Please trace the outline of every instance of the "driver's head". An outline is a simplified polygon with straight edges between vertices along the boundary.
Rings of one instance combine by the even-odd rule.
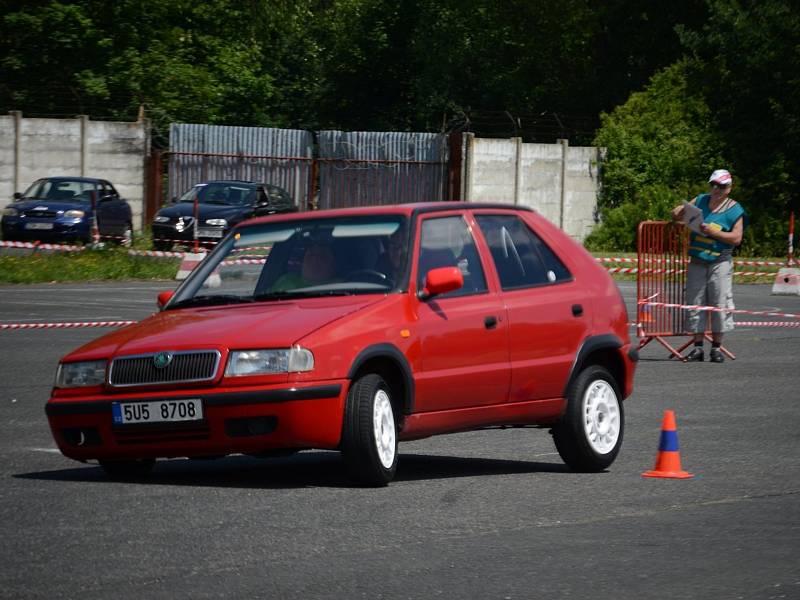
[[[333,253],[329,246],[324,244],[315,244],[307,248],[304,255],[302,266],[302,277],[306,280],[313,283],[319,283],[324,282],[333,278],[335,271],[335,261]]]

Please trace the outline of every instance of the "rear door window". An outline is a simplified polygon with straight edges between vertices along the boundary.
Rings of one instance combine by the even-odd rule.
[[[551,284],[571,280],[571,274],[558,257],[524,221],[515,215],[477,215],[476,219],[489,245],[491,253],[503,290],[510,290],[534,286]]]

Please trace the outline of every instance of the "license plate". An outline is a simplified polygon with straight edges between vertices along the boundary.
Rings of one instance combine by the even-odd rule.
[[[24,227],[28,230],[52,230],[54,226],[53,223],[41,223],[34,222],[30,223],[26,223]]]
[[[223,235],[223,230],[215,228],[198,228],[198,237],[217,238],[221,238]]]
[[[112,402],[113,424],[118,425],[141,423],[152,423],[198,421],[203,419],[203,407],[200,399],[184,399],[180,400],[164,400],[141,402]]]

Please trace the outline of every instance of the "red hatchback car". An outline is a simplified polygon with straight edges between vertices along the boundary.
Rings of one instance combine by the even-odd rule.
[[[159,295],[160,311],[145,320],[99,338],[62,358],[46,411],[55,440],[65,456],[81,461],[96,459],[111,477],[146,475],[159,457],[213,457],[236,453],[264,456],[312,448],[340,450],[349,474],[360,484],[385,485],[395,476],[399,442],[445,433],[508,425],[550,428],[560,457],[574,470],[595,471],[608,468],[619,452],[625,426],[622,400],[631,394],[637,354],[629,339],[626,309],[615,283],[584,249],[534,211],[501,205],[433,203],[324,211],[266,217],[245,222],[233,230],[175,291]]]

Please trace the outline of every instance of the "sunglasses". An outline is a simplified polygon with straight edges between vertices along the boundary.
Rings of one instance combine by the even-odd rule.
[[[717,183],[711,183],[710,186],[713,189],[723,190],[728,188],[730,186]]]

